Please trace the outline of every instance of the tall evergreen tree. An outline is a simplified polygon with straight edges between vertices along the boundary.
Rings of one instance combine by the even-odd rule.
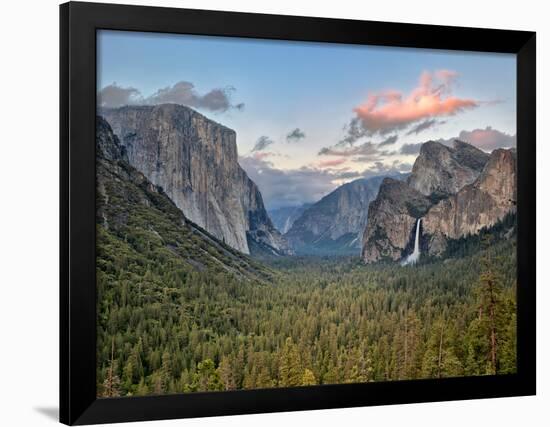
[[[279,366],[279,385],[283,387],[299,386],[302,382],[303,372],[301,368],[301,364],[299,352],[297,347],[293,342],[291,337],[289,337],[285,340],[285,344],[281,352]]]
[[[458,358],[455,353],[454,344],[455,336],[452,330],[452,325],[447,321],[440,317],[432,326],[430,335],[427,343],[422,366],[422,376],[428,378],[437,378],[458,376],[462,374],[462,366]]]

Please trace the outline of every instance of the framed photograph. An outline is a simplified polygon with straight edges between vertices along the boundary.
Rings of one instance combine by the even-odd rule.
[[[532,32],[71,2],[60,6],[61,90],[60,418],[64,424],[85,424],[527,395],[535,394],[535,36]]]

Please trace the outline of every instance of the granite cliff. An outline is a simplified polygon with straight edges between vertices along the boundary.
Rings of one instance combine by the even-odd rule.
[[[490,227],[510,213],[516,211],[516,157],[515,152],[511,150],[498,149],[492,152],[479,177],[471,184],[465,186],[455,194],[440,201],[431,208],[423,219],[423,232],[429,236],[428,250],[430,254],[437,255],[444,251],[445,247],[443,236],[446,238],[455,239],[472,234],[477,234],[483,227]]]
[[[430,199],[404,182],[387,177],[382,183],[377,198],[369,205],[368,214],[369,220],[364,231],[363,239],[362,258],[367,262],[374,262],[384,260],[396,261],[403,257],[403,253],[411,240],[416,220],[424,215],[431,205]]]
[[[432,198],[444,197],[457,192],[466,185],[472,183],[476,180],[488,159],[489,155],[473,146],[458,140],[454,140],[453,147],[449,147],[438,142],[430,141],[423,144],[418,157],[413,166],[412,172],[408,179],[408,184],[421,193]]]
[[[452,148],[437,142],[429,141],[422,146],[406,184],[387,180],[382,183],[377,199],[369,205],[369,220],[364,234],[362,256],[366,263],[388,260],[395,261],[402,259],[411,251],[416,219],[422,218],[420,231],[423,251],[438,257],[445,251],[448,240],[478,233],[481,229],[493,226],[508,214],[515,211],[516,189],[516,156],[514,150],[496,149],[490,155],[462,141],[455,141]]]
[[[98,270],[108,275],[112,272],[103,270],[105,260],[114,257],[120,257],[120,262],[129,264],[129,269],[135,268],[139,271],[145,265],[135,260],[147,260],[154,259],[169,266],[180,274],[186,274],[190,271],[210,271],[232,275],[244,280],[270,280],[271,272],[260,264],[220,241],[206,231],[187,219],[183,213],[164,192],[161,188],[149,181],[145,175],[130,165],[123,146],[104,119],[98,117],[96,121],[96,180],[97,185],[96,200],[97,207],[96,214],[98,249]],[[155,291],[152,284],[144,280],[143,292],[146,297]]]
[[[209,119],[188,107],[174,104],[163,104],[155,106],[127,106],[115,109],[105,109],[99,110],[120,140],[130,164],[145,175],[155,185],[160,186],[187,218],[230,246],[249,255],[251,246],[276,254],[284,254],[289,252],[287,243],[272,223],[265,209],[260,191],[238,163],[236,132]]]

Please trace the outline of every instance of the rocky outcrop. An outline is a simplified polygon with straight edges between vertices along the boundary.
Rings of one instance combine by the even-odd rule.
[[[248,185],[244,184],[250,189],[251,194],[245,199],[249,201],[248,208],[247,231],[247,243],[251,254],[273,255],[291,254],[287,241],[273,225],[266,210],[265,210],[260,192],[254,183],[248,179]]]
[[[294,221],[293,225],[285,235],[291,246],[298,253],[316,254],[353,253],[359,253],[361,249],[362,235],[367,223],[369,203],[376,198],[383,177],[372,177],[374,178],[356,180],[341,186],[304,211],[300,217]]]
[[[449,147],[438,142],[430,141],[423,144],[418,157],[414,164],[411,175],[408,179],[408,184],[421,193],[436,199],[457,193],[464,186],[472,183],[477,179],[489,157],[489,155],[471,145],[455,139],[453,147]]]
[[[118,160],[128,161],[125,148],[123,146],[120,142],[119,138],[114,135],[110,126],[102,117],[96,117],[96,157],[99,159],[105,159],[111,161],[120,161]]]
[[[101,113],[112,127],[125,149],[129,163],[144,174],[153,184],[160,186],[189,219],[225,243],[244,253],[250,253],[249,240],[258,241],[262,247],[269,246],[274,253],[287,253],[288,247],[285,240],[272,224],[266,212],[260,192],[238,163],[236,136],[234,131],[211,120],[187,107],[174,104],[165,104],[154,106],[128,106],[115,109],[102,109]]]
[[[369,220],[363,236],[363,243],[362,258],[368,263],[387,260],[395,261],[401,259],[404,251],[410,243],[412,235],[417,219],[423,216],[431,205],[430,199],[404,182],[387,177],[382,183],[378,196],[370,205],[368,211]]]
[[[369,207],[369,220],[363,240],[363,258],[366,263],[376,262],[384,259],[398,260],[406,256],[410,251],[416,219],[421,217],[421,247],[431,255],[440,256],[446,249],[448,240],[476,234],[483,228],[490,228],[511,212],[515,212],[516,188],[516,156],[514,150],[497,149],[489,155],[466,143],[456,140],[452,148],[436,142],[428,142],[423,145],[413,167],[413,171],[406,184],[401,185],[390,181],[383,183],[377,198]],[[411,203],[419,209],[409,210]]]
[[[424,232],[430,236],[430,241],[428,247],[430,254],[437,255],[444,251],[445,245],[441,240],[441,235],[451,239],[455,239],[472,234],[477,234],[481,229],[490,227],[506,216],[509,212],[515,212],[516,206],[516,153],[510,150],[499,149],[493,151],[483,170],[474,183],[465,186],[454,195],[439,202],[429,210],[423,220]]]

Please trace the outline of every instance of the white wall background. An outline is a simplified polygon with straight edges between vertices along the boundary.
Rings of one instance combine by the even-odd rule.
[[[33,426],[51,425],[56,422],[58,396],[58,0],[13,0],[1,2],[0,101],[0,307],[0,424],[6,426]],[[542,243],[550,241],[550,229],[545,223],[545,214],[549,209],[550,168],[545,160],[550,156],[547,125],[549,85],[544,76],[549,74],[548,55],[550,32],[544,2],[539,0],[504,1],[500,0],[463,0],[454,2],[437,0],[394,0],[372,2],[348,0],[326,2],[307,0],[233,0],[127,1],[138,4],[359,19],[532,30],[538,31],[538,142],[537,146],[538,184],[538,397],[407,405],[187,420],[187,426],[228,427],[312,425],[331,426],[354,425],[489,426],[548,425],[550,400],[548,328],[550,324],[550,310],[546,309],[549,298],[550,265],[544,261],[549,250]],[[183,421],[165,421],[142,425],[177,425]]]

